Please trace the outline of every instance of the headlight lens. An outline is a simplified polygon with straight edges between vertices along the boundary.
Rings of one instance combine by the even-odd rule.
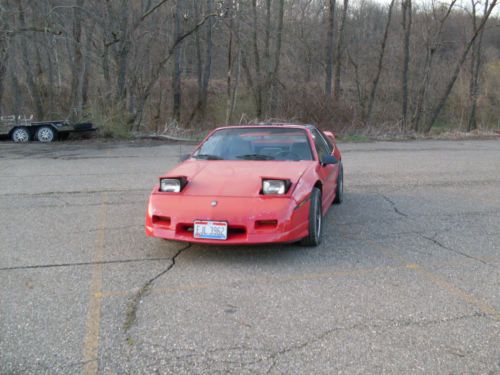
[[[262,193],[266,195],[282,195],[286,193],[290,185],[290,181],[288,180],[275,180],[269,179],[267,180],[263,180],[262,185]]]
[[[160,191],[165,192],[172,192],[177,193],[181,191],[182,185],[182,184],[180,179],[164,178],[160,179]]]

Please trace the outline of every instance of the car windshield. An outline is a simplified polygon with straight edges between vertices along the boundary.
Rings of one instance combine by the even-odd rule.
[[[308,160],[313,160],[310,146],[307,135],[305,130],[296,128],[277,127],[271,128],[252,128],[237,127],[228,129],[222,129],[215,132],[209,137],[193,155],[193,158],[209,160],[285,160],[293,161]]]

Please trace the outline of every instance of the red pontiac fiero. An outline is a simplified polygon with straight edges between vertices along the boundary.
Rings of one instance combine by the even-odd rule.
[[[334,135],[329,132],[322,132],[312,125],[298,125],[274,124],[225,127],[216,129],[207,136],[187,159],[164,175],[151,193],[146,216],[146,234],[150,236],[181,241],[211,244],[251,244],[300,241],[306,246],[316,246],[321,243],[323,228],[323,218],[332,203],[341,203],[343,194],[343,170],[340,152],[336,145]]]

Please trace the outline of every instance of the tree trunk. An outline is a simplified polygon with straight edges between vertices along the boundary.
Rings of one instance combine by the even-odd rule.
[[[26,82],[33,100],[33,105],[34,103],[36,117],[38,121],[44,120],[45,113],[41,94],[33,73],[34,69],[32,65],[32,58],[30,58],[26,37],[23,34],[20,39],[21,48],[26,76]],[[26,29],[26,24],[24,10],[24,5],[20,2],[18,3],[19,17],[19,21],[21,29]]]
[[[326,41],[326,49],[325,66],[326,64],[325,73],[325,94],[332,97],[332,87],[333,65],[333,60],[334,38],[334,28],[335,12],[336,0],[328,0],[329,7],[328,12],[327,34]]]
[[[368,124],[370,123],[374,103],[378,84],[382,70],[383,66],[383,62],[388,35],[392,15],[392,11],[395,0],[391,0],[388,12],[388,16],[382,41],[381,46],[378,62],[376,75],[373,81],[369,99],[367,112],[365,117],[364,115],[364,122]]]
[[[4,8],[0,6],[0,114],[3,114],[3,95],[5,87],[5,81],[7,77],[7,69],[9,58],[9,46],[10,38],[7,33],[9,26],[6,11],[10,5],[8,0],[7,0]]]
[[[230,122],[233,115],[236,101],[238,87],[240,79],[241,67],[241,49],[238,47],[237,59],[236,64],[236,73],[235,80],[232,91],[230,99],[230,104],[228,113],[226,119],[226,123]]]
[[[255,86],[254,93],[256,104],[256,115],[259,120],[262,117],[263,111],[262,84],[260,58],[258,46],[258,36],[257,32],[258,28],[257,0],[252,0],[252,12],[253,18],[252,23],[253,27],[252,34],[254,58],[256,76],[254,80]],[[246,62],[245,58],[243,62]],[[249,80],[252,81],[251,77]]]
[[[425,104],[425,96],[430,80],[432,64],[435,49],[431,46],[427,46],[426,51],[426,56],[424,64],[423,78],[420,85],[418,90],[416,102],[415,111],[413,122],[414,130],[419,131]]]
[[[72,35],[73,51],[73,62],[71,71],[72,75],[71,84],[71,105],[73,120],[78,119],[81,115],[83,104],[83,97],[82,93],[83,83],[83,72],[84,68],[83,66],[82,41],[82,19],[81,19],[84,0],[76,0],[75,6],[73,8],[73,31]]]
[[[126,87],[127,81],[128,62],[131,45],[129,31],[129,10],[130,6],[128,0],[122,0],[122,4],[120,8],[120,25],[121,37],[118,50],[116,54],[117,78],[116,100],[120,108],[125,108],[125,100],[127,93]]]
[[[276,34],[276,45],[274,53],[274,64],[269,79],[269,98],[270,114],[273,118],[276,112],[277,102],[277,89],[280,61],[282,45],[282,38],[284,18],[284,0],[279,0],[278,20],[278,24]]]
[[[82,78],[82,86],[81,90],[82,94],[82,109],[87,106],[89,90],[91,65],[92,61],[91,60],[92,36],[93,30],[96,25],[95,21],[91,23],[91,27],[86,30],[85,36],[86,38],[84,52],[84,62]]]
[[[347,53],[349,61],[353,67],[354,69],[355,76],[356,92],[358,101],[359,111],[360,115],[361,113],[361,117],[363,117],[365,112],[365,102],[366,96],[364,90],[362,90],[361,85],[359,74],[359,69],[358,65],[351,55],[349,51],[347,49]]]
[[[479,25],[474,31],[473,35],[466,45],[462,54],[455,66],[452,76],[447,85],[445,91],[438,101],[438,103],[431,116],[430,120],[427,124],[424,130],[425,134],[429,132],[440,114],[451,92],[462,67],[473,44],[476,39],[483,28],[498,0],[493,0],[488,8],[487,8]]]
[[[404,34],[403,39],[403,47],[404,53],[402,75],[402,119],[401,128],[404,132],[407,128],[408,106],[408,101],[409,91],[408,87],[409,75],[410,43],[412,20],[412,4],[411,0],[402,0],[402,25]]]
[[[12,85],[12,89],[14,93],[13,114],[17,116],[20,115],[24,105],[22,96],[21,95],[21,89],[20,84],[18,78],[16,74],[11,74]]]
[[[426,44],[426,56],[423,69],[423,73],[420,85],[418,89],[415,110],[413,118],[414,131],[420,131],[421,127],[420,125],[423,120],[424,111],[426,94],[430,81],[432,70],[434,56],[441,36],[444,25],[450,14],[457,0],[452,0],[448,6],[444,16],[438,20],[438,28],[435,34],[429,37],[428,38]],[[434,9],[432,14],[435,14]]]
[[[226,110],[225,123],[229,124],[232,120],[233,113],[234,109],[236,92],[239,81],[241,58],[239,36],[239,20],[234,21],[238,14],[235,7],[234,0],[229,0],[228,5],[229,29],[229,33],[227,53],[227,80],[226,93],[227,97],[226,104]],[[236,73],[235,70],[234,51],[235,45],[237,50],[236,55]],[[234,82],[232,81],[234,76]]]
[[[206,35],[206,49],[202,83],[201,91],[200,104],[200,110],[202,122],[205,119],[208,96],[208,88],[211,75],[212,63],[212,51],[213,45],[212,36],[213,20],[211,17],[207,22],[206,26],[207,30]],[[207,0],[207,12],[208,14],[212,13],[213,9],[213,0]]]
[[[467,126],[467,132],[477,129],[477,122],[476,115],[479,86],[479,76],[481,65],[481,49],[484,30],[484,26],[480,32],[478,38],[473,42],[471,58],[471,66],[470,89],[470,108]],[[473,18],[472,23],[474,31],[477,28],[476,15],[476,2],[472,0]],[[488,0],[486,0],[484,6],[484,12],[486,12],[488,8]]]
[[[8,41],[7,36],[2,33],[2,30],[0,30],[0,114],[4,113],[3,112],[3,96],[5,84],[4,84],[7,72],[7,66],[9,58],[8,47]]]
[[[174,54],[174,66],[172,82],[173,102],[173,119],[179,124],[181,120],[181,94],[182,52],[182,48],[180,44],[175,47]],[[177,0],[176,3],[174,17],[174,35],[176,42],[183,33],[182,21],[183,15],[183,0]]]
[[[335,58],[335,69],[334,80],[333,93],[334,101],[337,103],[340,97],[341,86],[341,72],[342,58],[344,47],[344,39],[345,27],[347,15],[349,0],[344,0],[342,14],[337,37],[337,42]]]

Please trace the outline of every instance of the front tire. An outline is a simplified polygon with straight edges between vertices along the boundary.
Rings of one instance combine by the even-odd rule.
[[[52,127],[48,126],[43,126],[39,128],[38,129],[36,134],[39,142],[46,143],[52,142],[56,137],[56,132]]]
[[[317,246],[321,243],[322,237],[322,227],[323,223],[322,208],[322,197],[321,192],[318,188],[314,188],[311,194],[310,202],[309,219],[309,232],[308,236],[301,240],[301,244],[305,246]]]
[[[16,143],[25,143],[29,141],[30,139],[30,134],[29,130],[25,127],[17,127],[12,131],[11,136],[11,140]]]

